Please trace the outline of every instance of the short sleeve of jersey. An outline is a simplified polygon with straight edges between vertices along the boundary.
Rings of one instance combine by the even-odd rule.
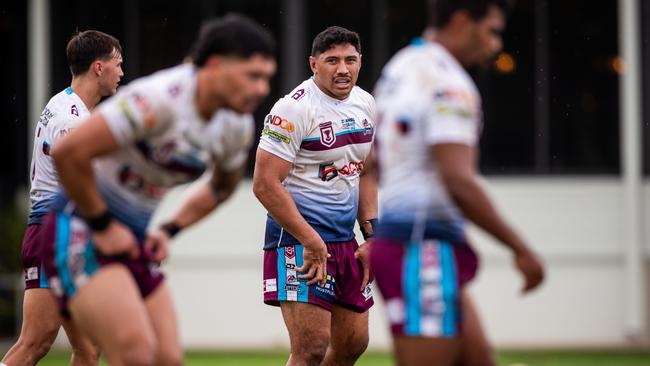
[[[224,158],[220,165],[221,165],[222,169],[227,172],[235,170],[242,166],[246,161],[248,157],[248,153],[253,140],[254,128],[254,121],[252,115],[247,115],[242,117],[243,121],[238,121],[241,127],[229,141],[231,145],[226,153]]]
[[[59,112],[49,123],[49,126],[52,126],[51,129],[48,142],[51,147],[55,146],[59,139],[67,135],[74,129],[79,126],[83,119],[71,113],[66,114],[66,113]]]
[[[425,116],[426,132],[426,140],[431,145],[446,143],[455,143],[473,146],[477,143],[478,137],[478,131],[479,111],[473,99],[473,95],[464,88],[457,86],[450,86],[446,87],[439,87],[434,90],[432,103],[431,103]]]
[[[105,119],[111,131],[118,142],[119,145],[127,145],[146,137],[154,135],[167,127],[172,115],[170,107],[152,90],[146,90],[146,85],[139,84],[121,92],[107,100],[99,107],[99,111]]]
[[[289,162],[294,162],[296,155],[299,150],[307,129],[305,125],[307,122],[304,109],[297,103],[305,103],[304,99],[297,102],[291,99],[283,98],[278,101],[273,107],[270,112],[265,118],[259,145],[260,148]]]

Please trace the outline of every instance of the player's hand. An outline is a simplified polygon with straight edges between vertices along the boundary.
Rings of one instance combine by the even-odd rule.
[[[368,284],[371,281],[372,275],[369,262],[371,239],[362,244],[358,247],[354,254],[355,258],[361,263],[363,271],[363,276],[360,290],[363,290]]]
[[[544,270],[542,262],[534,252],[528,249],[527,249],[516,252],[514,260],[517,268],[524,278],[524,286],[521,292],[526,293],[535,288],[543,282],[544,276]]]
[[[298,276],[298,278],[308,280],[307,285],[309,286],[318,282],[321,286],[324,286],[326,282],[327,264],[327,260],[330,256],[327,252],[327,248],[323,241],[316,245],[303,245],[303,265],[295,269],[303,274]]]
[[[95,246],[101,254],[108,256],[127,255],[131,258],[136,259],[139,255],[139,248],[137,240],[131,230],[121,223],[113,219],[106,228],[106,229],[99,232],[93,232],[93,242]]]
[[[169,253],[169,236],[166,231],[160,229],[156,229],[148,233],[144,246],[145,253],[149,256],[149,259],[159,264],[167,258]]]

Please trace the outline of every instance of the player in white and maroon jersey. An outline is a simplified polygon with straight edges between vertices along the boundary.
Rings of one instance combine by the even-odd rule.
[[[41,114],[34,133],[33,151],[30,172],[30,190],[31,208],[28,219],[28,225],[22,245],[22,255],[25,283],[25,291],[23,305],[23,319],[21,333],[17,343],[8,351],[2,362],[9,366],[32,365],[36,363],[46,354],[63,324],[72,346],[73,353],[71,363],[75,365],[97,365],[98,356],[94,346],[85,338],[81,337],[71,324],[60,317],[56,304],[51,295],[43,267],[42,246],[40,239],[43,218],[60,188],[57,172],[50,153],[60,138],[68,134],[89,116],[90,112],[103,97],[115,94],[120,80],[123,75],[121,67],[122,62],[121,47],[117,39],[105,33],[93,30],[87,30],[74,35],[67,44],[66,54],[72,77],[71,85],[51,98]]]
[[[314,365],[325,364],[352,365],[364,351],[368,342],[368,310],[373,304],[366,261],[366,244],[358,245],[353,232],[355,221],[359,221],[364,236],[370,235],[376,218],[376,182],[363,173],[366,159],[370,152],[374,134],[375,106],[371,95],[355,85],[361,65],[360,42],[356,33],[340,27],[329,27],[314,38],[310,61],[313,77],[303,82],[276,103],[266,117],[258,148],[254,180],[254,192],[268,211],[264,244],[264,302],[280,307],[291,341],[290,365]]]
[[[400,51],[385,65],[375,91],[380,120],[377,135],[376,150],[382,195],[380,223],[371,249],[371,264],[378,287],[386,303],[387,314],[393,336],[397,363],[401,365],[493,365],[495,361],[476,312],[464,285],[474,277],[478,263],[465,235],[465,221],[470,220],[500,241],[513,252],[515,264],[525,279],[524,292],[537,287],[543,280],[542,264],[525,241],[497,212],[481,184],[476,169],[479,136],[482,126],[481,98],[475,84],[464,68],[487,65],[501,48],[501,33],[505,25],[506,2],[501,0],[435,0],[430,3],[430,30],[425,37]]]
[[[179,365],[183,362],[171,297],[157,264],[166,258],[169,238],[210,213],[231,195],[242,175],[253,132],[252,112],[269,91],[269,81],[275,71],[274,41],[270,34],[257,23],[243,16],[231,15],[205,23],[193,49],[192,64],[182,64],[133,81],[94,112],[84,124],[54,148],[52,152],[65,193],[57,195],[52,212],[46,217],[44,234],[50,243],[45,271],[63,312],[69,314],[77,326],[99,346],[111,365]],[[160,227],[147,229],[153,210],[169,188],[198,179],[206,171],[211,178],[198,181],[172,218]]]

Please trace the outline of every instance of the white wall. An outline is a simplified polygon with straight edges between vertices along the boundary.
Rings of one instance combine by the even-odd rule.
[[[516,224],[545,259],[548,271],[547,281],[540,290],[528,296],[520,296],[521,281],[511,264],[509,253],[472,227],[471,235],[482,258],[481,271],[471,288],[477,302],[489,335],[495,345],[502,347],[526,347],[619,346],[629,344],[624,334],[623,313],[623,244],[619,238],[622,226],[622,186],[617,178],[492,178],[488,183],[491,192],[506,216]],[[189,349],[204,348],[239,349],[288,347],[288,341],[279,310],[262,304],[262,246],[265,212],[252,195],[250,181],[245,181],[232,199],[217,212],[192,229],[182,233],[173,245],[172,258],[165,267],[178,311],[181,335],[184,346]],[[382,315],[383,307],[376,292],[377,305],[371,310],[371,349],[385,349],[390,344]],[[165,200],[156,219],[167,216],[181,195],[178,190]],[[650,207],[650,188],[645,188],[645,207]],[[646,227],[646,237],[650,237],[650,228]],[[646,241],[646,251],[650,254],[650,246]]]

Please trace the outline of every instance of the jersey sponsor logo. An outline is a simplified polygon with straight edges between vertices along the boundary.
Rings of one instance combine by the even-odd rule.
[[[356,122],[354,118],[346,118],[341,120],[341,125],[343,130],[354,130],[356,127]]]
[[[135,171],[130,166],[126,165],[119,170],[118,179],[121,185],[132,191],[141,192],[150,197],[153,197],[159,199],[169,190],[166,187],[160,186],[147,181],[143,176]]]
[[[319,178],[323,181],[329,181],[333,179],[337,176],[338,176],[338,170],[331,161],[330,163],[321,164],[319,167]]]
[[[171,97],[175,98],[176,97],[180,94],[181,90],[181,86],[179,84],[175,84],[171,86],[170,86],[168,90],[169,93]]]
[[[79,116],[78,109],[76,105],[72,105],[71,108],[71,114],[78,116]]]
[[[301,99],[304,95],[305,93],[304,89],[298,89],[291,97],[291,98],[297,101]]]
[[[283,135],[277,132],[270,129],[269,126],[265,126],[262,132],[263,134],[267,136],[272,140],[276,142],[283,142],[288,144],[292,141],[291,140],[288,136]]]
[[[349,176],[359,174],[362,172],[365,166],[365,162],[361,161],[359,162],[350,162],[342,167],[338,170],[339,174],[346,176]]]
[[[318,177],[323,181],[329,181],[333,179],[339,175],[348,176],[359,174],[362,172],[365,166],[365,162],[361,161],[359,162],[350,162],[344,165],[340,168],[337,168],[332,162],[324,163],[319,166],[319,173]]]
[[[460,90],[447,89],[445,90],[437,90],[434,94],[434,100],[439,101],[458,101],[468,103],[473,103],[473,98],[471,94]]]
[[[50,151],[51,149],[50,144],[46,141],[44,141],[42,147],[42,151],[45,155],[49,156],[50,155]]]
[[[61,138],[69,134],[73,129],[74,128],[66,128],[68,129],[63,129],[59,131],[59,138]]]
[[[364,132],[364,136],[371,135],[373,135],[374,131],[373,125],[369,123],[367,119],[363,119],[362,124],[363,124]]]
[[[40,122],[43,126],[47,126],[47,123],[48,125],[50,119],[54,116],[52,112],[48,109],[50,108],[45,108],[41,114],[39,118],[39,124]]]
[[[405,135],[409,133],[411,129],[412,125],[411,119],[407,118],[399,118],[396,123],[396,127],[398,131],[401,135]]]
[[[336,141],[336,136],[333,129],[331,120],[327,122],[321,123],[319,124],[321,140],[321,143],[327,147],[331,147]]]
[[[472,113],[469,109],[461,107],[454,107],[443,105],[437,107],[437,111],[440,115],[447,116],[457,116],[465,119],[470,118],[472,117]]]
[[[272,115],[268,114],[265,120],[265,124],[276,126],[278,126],[283,129],[290,133],[294,131],[295,127],[293,123],[282,117],[277,115]]]

